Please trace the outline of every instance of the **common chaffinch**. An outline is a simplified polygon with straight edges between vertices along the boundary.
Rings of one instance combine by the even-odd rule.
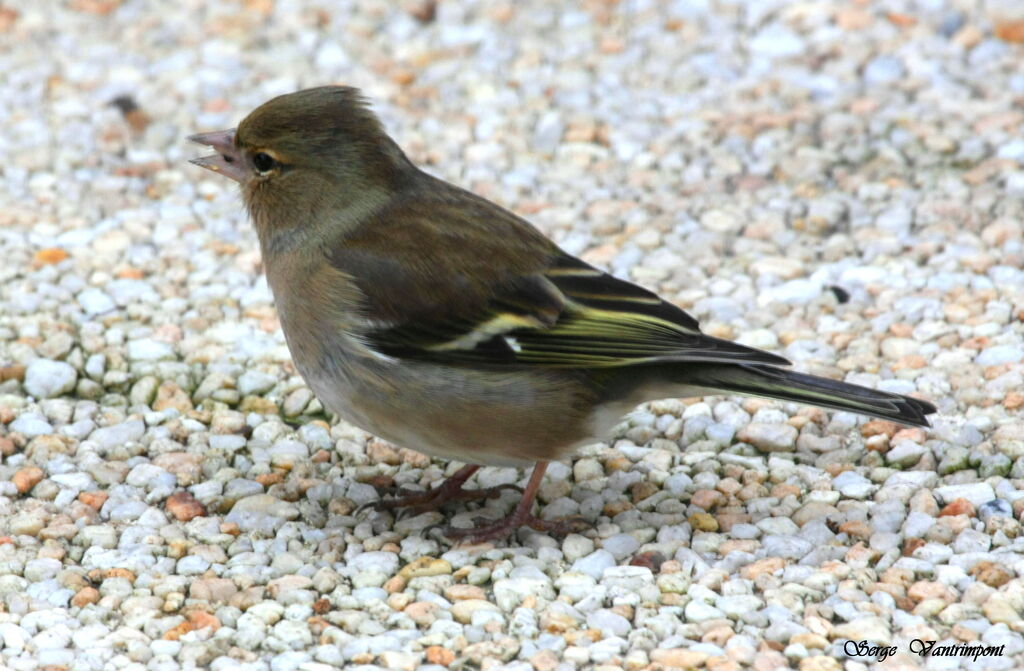
[[[923,426],[936,407],[926,401],[788,370],[783,357],[701,333],[694,317],[642,287],[614,277],[566,253],[525,220],[487,200],[419,170],[388,135],[357,89],[330,85],[276,97],[254,110],[235,129],[194,135],[189,139],[213,148],[217,154],[192,161],[237,181],[256,231],[285,337],[297,368],[324,405],[354,425],[394,443],[434,456],[467,463],[440,486],[381,503],[384,508],[432,509],[449,500],[494,496],[496,491],[463,489],[463,485],[481,465],[535,466],[514,514],[500,521],[479,520],[473,528],[444,527],[447,536],[480,540],[501,538],[522,525],[559,534],[572,529],[578,521],[540,519],[532,514],[532,505],[549,461],[570,458],[578,447],[598,441],[632,408],[649,400],[725,392],[795,401]]]

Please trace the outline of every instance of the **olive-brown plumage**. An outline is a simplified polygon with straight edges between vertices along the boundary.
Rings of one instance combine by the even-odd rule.
[[[475,496],[461,486],[481,464],[537,465],[516,511],[509,519],[470,530],[446,528],[448,535],[494,539],[523,524],[559,533],[572,525],[535,519],[529,511],[547,461],[571,456],[575,448],[600,439],[623,414],[646,400],[711,392],[733,392],[797,401],[920,425],[935,408],[925,401],[789,371],[779,356],[702,334],[695,319],[643,288],[615,278],[565,253],[525,220],[480,197],[416,169],[385,131],[355,89],[333,85],[280,96],[255,109],[235,130],[195,135],[193,140],[214,147],[219,154],[194,161],[238,181],[259,237],[267,274],[294,363],[325,406],[361,428],[406,447],[469,464],[439,488],[388,504],[428,508],[446,499]]]

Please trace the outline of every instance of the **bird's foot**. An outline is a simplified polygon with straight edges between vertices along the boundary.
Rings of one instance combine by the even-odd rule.
[[[545,520],[533,515],[532,507],[548,464],[545,460],[537,463],[529,479],[521,500],[512,514],[505,518],[497,521],[484,518],[474,518],[474,526],[469,528],[454,527],[450,525],[439,526],[443,535],[449,538],[474,542],[483,542],[505,538],[521,527],[527,526],[535,530],[558,536],[562,536],[588,528],[589,524],[580,517],[574,517],[556,520]]]
[[[438,526],[442,534],[450,539],[475,543],[498,540],[508,537],[520,528],[524,526],[559,537],[582,531],[590,527],[589,522],[577,516],[551,520],[542,519],[531,514],[519,515],[518,510],[513,515],[498,521],[480,517],[475,518],[473,527],[455,527],[450,525]]]
[[[436,510],[445,504],[458,501],[472,501],[498,498],[503,490],[514,490],[522,493],[522,488],[511,484],[505,484],[489,488],[469,489],[463,489],[459,486],[448,487],[448,481],[428,491],[420,491],[404,489],[398,489],[395,498],[384,499],[366,505],[366,507],[381,511],[402,510],[402,516],[416,515]]]
[[[405,515],[417,515],[438,509],[445,504],[454,501],[471,501],[498,498],[504,490],[523,491],[521,487],[513,484],[504,484],[488,488],[464,489],[463,485],[480,466],[471,465],[464,467],[438,486],[425,491],[398,489],[393,498],[384,499],[366,504],[358,509],[357,513],[367,509],[386,511],[401,509]]]

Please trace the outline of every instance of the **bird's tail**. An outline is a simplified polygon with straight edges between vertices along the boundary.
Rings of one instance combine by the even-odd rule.
[[[672,376],[673,382],[727,392],[800,402],[821,407],[854,412],[916,426],[930,426],[925,416],[936,412],[935,406],[926,401],[821,377],[804,374],[772,366],[753,364],[691,364],[674,368]]]

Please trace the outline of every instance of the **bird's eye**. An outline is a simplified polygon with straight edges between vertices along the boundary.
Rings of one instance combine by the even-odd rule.
[[[265,173],[271,171],[277,164],[276,160],[268,154],[264,152],[259,152],[253,155],[253,164],[257,171],[261,173]]]

